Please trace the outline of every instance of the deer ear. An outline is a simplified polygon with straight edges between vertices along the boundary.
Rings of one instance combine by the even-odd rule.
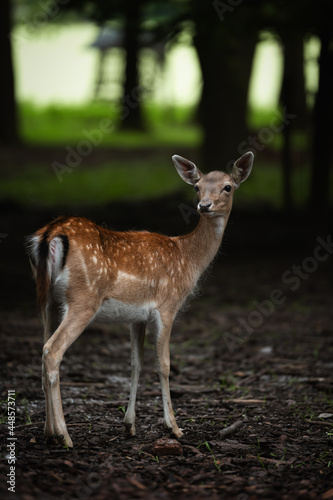
[[[172,159],[177,170],[181,178],[187,183],[191,185],[195,185],[199,181],[203,174],[199,170],[194,163],[178,155],[173,155]]]
[[[254,158],[254,154],[250,151],[242,155],[234,164],[231,174],[231,176],[236,185],[236,188],[249,177],[252,169]]]

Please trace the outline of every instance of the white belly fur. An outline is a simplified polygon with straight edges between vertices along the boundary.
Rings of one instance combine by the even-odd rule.
[[[124,303],[115,299],[106,300],[99,309],[95,317],[95,321],[107,323],[111,324],[130,323],[149,322],[158,320],[159,313],[154,302],[150,302],[139,306]]]

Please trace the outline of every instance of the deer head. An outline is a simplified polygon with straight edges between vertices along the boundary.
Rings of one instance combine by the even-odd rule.
[[[207,217],[229,216],[232,205],[233,193],[239,186],[243,182],[249,177],[252,168],[254,157],[253,152],[247,152],[236,161],[230,174],[219,171],[213,171],[207,174],[203,174],[194,163],[178,155],[172,157],[174,164],[181,178],[187,183],[193,185],[198,197],[198,202],[197,209],[200,214]]]

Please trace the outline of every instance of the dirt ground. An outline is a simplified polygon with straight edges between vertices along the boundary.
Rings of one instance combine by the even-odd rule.
[[[67,352],[61,366],[61,387],[65,416],[74,445],[73,449],[47,444],[43,436],[45,406],[41,386],[42,328],[35,302],[33,284],[23,247],[23,237],[57,214],[2,206],[1,274],[1,348],[0,353],[2,424],[1,498],[29,500],[74,499],[226,499],[246,500],[267,499],[333,499],[333,337],[332,262],[329,226],[320,229],[305,215],[290,216],[271,212],[264,206],[254,211],[237,209],[233,212],[221,251],[198,296],[175,322],[171,342],[171,391],[177,422],[185,433],[180,442],[171,439],[161,422],[162,414],[161,395],[156,371],[153,338],[147,334],[145,353],[145,365],[140,381],[137,405],[137,437],[129,439],[123,433],[123,419],[129,392],[130,366],[130,344],[127,326],[112,327],[97,325],[89,327]],[[141,227],[173,234],[188,231],[178,212],[176,199],[167,199],[135,206],[108,206],[102,213],[82,208],[80,213],[119,229],[127,225],[131,213],[131,227]],[[10,437],[7,420],[8,395],[15,395],[15,435]],[[15,494],[9,490],[10,459],[15,456]]]

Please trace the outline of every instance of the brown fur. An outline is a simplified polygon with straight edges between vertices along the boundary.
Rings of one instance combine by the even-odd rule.
[[[178,172],[185,182],[196,186],[199,200],[198,209],[201,215],[199,223],[193,232],[184,236],[170,237],[144,231],[117,232],[98,226],[83,217],[60,217],[35,233],[30,250],[31,259],[37,286],[37,296],[42,309],[45,328],[45,342],[43,350],[43,386],[46,402],[46,415],[45,434],[72,446],[63,415],[59,379],[59,366],[66,350],[98,314],[114,322],[119,321],[131,324],[132,356],[132,378],[129,405],[125,415],[125,426],[130,435],[135,435],[135,402],[139,376],[143,360],[143,348],[146,325],[150,324],[155,332],[157,366],[161,384],[164,419],[166,425],[176,437],[180,438],[183,434],[177,425],[172,408],[169,385],[170,360],[169,343],[174,318],[187,297],[193,292],[199,278],[211,262],[219,248],[232,206],[233,194],[239,183],[246,179],[252,169],[253,153],[246,153],[235,164],[235,170],[230,175],[215,171],[204,176],[192,162],[177,156],[172,157]]]

